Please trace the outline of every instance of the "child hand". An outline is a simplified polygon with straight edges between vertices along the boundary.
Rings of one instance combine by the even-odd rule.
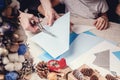
[[[100,17],[96,19],[94,24],[98,30],[104,30],[108,28],[108,18],[107,17],[103,15],[103,16]]]

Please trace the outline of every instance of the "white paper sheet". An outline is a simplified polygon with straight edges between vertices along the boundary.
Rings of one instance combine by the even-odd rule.
[[[74,24],[72,29],[75,33],[79,34],[82,33],[86,31],[88,31],[97,27],[93,26],[83,25],[76,25],[75,23],[75,26]]]
[[[38,34],[37,34],[31,38],[32,41],[36,43],[42,48],[46,51],[54,58],[55,58],[62,54],[69,49],[69,41],[70,27],[70,13],[68,13],[64,15],[58,19],[54,22],[53,26],[45,28],[48,30],[46,31],[48,31],[55,35],[55,37],[52,36],[43,32],[42,32]]]

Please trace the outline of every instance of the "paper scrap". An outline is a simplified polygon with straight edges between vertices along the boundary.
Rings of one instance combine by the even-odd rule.
[[[108,70],[110,69],[110,54],[109,50],[104,50],[106,51],[102,51],[98,53],[95,53],[96,58],[94,62],[92,63],[100,67],[104,68]]]

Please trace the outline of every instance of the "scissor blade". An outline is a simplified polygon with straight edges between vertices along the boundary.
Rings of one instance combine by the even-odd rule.
[[[39,30],[50,35],[54,37],[57,37],[55,35],[48,31],[39,23],[38,24]]]
[[[43,28],[42,31],[43,32],[48,34],[54,37],[57,37],[52,33]]]

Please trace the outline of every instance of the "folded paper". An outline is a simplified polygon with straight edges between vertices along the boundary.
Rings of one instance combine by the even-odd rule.
[[[32,37],[31,40],[36,43],[47,52],[54,58],[58,57],[59,56],[65,52],[69,49],[69,41],[70,27],[70,13],[68,13],[64,15],[58,19],[54,22],[53,26],[50,27],[46,26],[46,30],[50,32],[56,36],[52,36],[43,32],[41,32]]]

